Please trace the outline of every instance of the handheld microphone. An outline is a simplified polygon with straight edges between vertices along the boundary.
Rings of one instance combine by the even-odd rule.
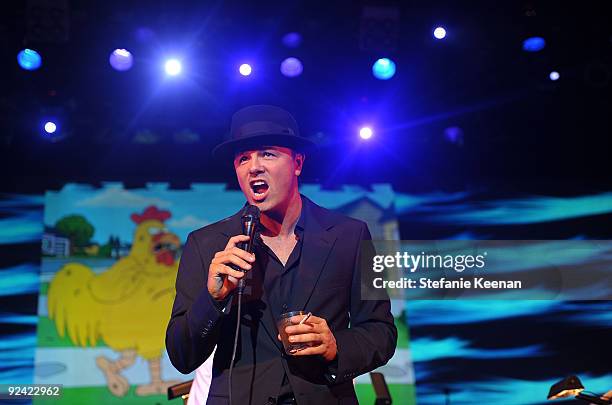
[[[260,215],[260,211],[258,207],[251,205],[247,205],[241,218],[242,228],[242,233],[249,236],[249,240],[245,242],[240,243],[238,247],[252,254],[256,230],[259,224]],[[244,277],[239,280],[238,289],[238,293],[241,294],[244,292],[246,281]]]

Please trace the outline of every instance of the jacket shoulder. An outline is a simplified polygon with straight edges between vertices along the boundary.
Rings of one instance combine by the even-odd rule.
[[[367,227],[367,223],[363,221],[346,215],[339,212],[328,209],[311,202],[312,206],[312,212],[319,218],[321,222],[325,224],[329,227],[339,228],[345,231],[358,232],[362,229]]]
[[[200,240],[208,238],[215,235],[231,233],[234,228],[236,228],[236,220],[238,213],[223,219],[190,232],[189,236],[195,239]]]

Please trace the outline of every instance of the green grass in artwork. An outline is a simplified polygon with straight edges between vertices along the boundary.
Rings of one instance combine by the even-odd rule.
[[[41,316],[38,318],[37,339],[37,347],[75,347],[67,336],[61,337],[58,334],[54,322],[45,316]],[[409,347],[409,332],[407,327],[396,318],[395,322],[398,332],[398,343],[397,348],[402,348],[404,349]],[[96,348],[97,347],[106,347],[103,341],[98,341]]]
[[[37,336],[37,347],[73,347],[75,346],[70,340],[68,336],[60,337],[57,332],[54,322],[45,316],[38,317]],[[107,347],[103,342],[99,340],[96,347]]]
[[[132,386],[127,394],[122,397],[117,397],[112,394],[107,387],[90,387],[64,388],[61,398],[38,398],[33,400],[33,405],[67,405],[94,404],[117,405],[146,405],[167,404],[169,403],[165,395],[157,395],[140,397],[135,394],[135,386]],[[389,389],[394,403],[404,405],[415,405],[415,386],[407,384],[389,384]],[[359,402],[364,405],[374,404],[375,400],[375,394],[371,384],[356,384],[356,390]],[[176,404],[180,404],[180,400],[176,400]]]
[[[57,398],[38,398],[33,400],[32,405],[72,405],[93,404],[116,405],[143,405],[172,404],[181,405],[180,399],[170,402],[167,399],[166,395],[138,396],[135,393],[136,386],[131,386],[127,394],[122,397],[117,397],[112,394],[107,387],[86,387],[64,388],[61,397]]]
[[[393,403],[393,404],[404,405],[416,405],[415,392],[415,386],[411,384],[388,384],[389,389]],[[364,405],[374,405],[376,397],[374,390],[371,384],[358,384],[355,386],[359,404]]]
[[[398,333],[398,341],[397,348],[401,348],[404,349],[409,348],[409,331],[407,325],[401,321],[400,320],[399,318],[395,318],[395,325],[397,329]]]

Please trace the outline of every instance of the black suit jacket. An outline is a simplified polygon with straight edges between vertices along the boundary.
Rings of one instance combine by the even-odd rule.
[[[359,299],[362,281],[359,266],[362,255],[374,255],[370,235],[365,223],[322,208],[302,196],[305,219],[302,252],[298,268],[298,287],[291,295],[290,310],[302,310],[326,319],[336,339],[338,351],[337,360],[329,364],[320,356],[293,357],[284,354],[281,342],[277,341],[277,328],[263,286],[263,277],[256,267],[248,273],[247,289],[243,298],[240,335],[232,379],[233,405],[264,405],[279,392],[284,371],[286,372],[299,405],[357,404],[352,378],[385,364],[393,356],[397,341],[397,333],[391,313],[389,300],[367,301]],[[223,309],[212,299],[206,287],[208,268],[215,253],[224,249],[230,237],[241,233],[240,212],[228,218],[190,233],[181,258],[176,285],[176,296],[166,335],[166,346],[172,363],[181,373],[189,373],[201,365],[217,346],[213,363],[213,375],[208,401],[209,405],[228,404],[228,375],[232,352],[238,305],[230,303]],[[366,249],[359,249],[363,241]]]

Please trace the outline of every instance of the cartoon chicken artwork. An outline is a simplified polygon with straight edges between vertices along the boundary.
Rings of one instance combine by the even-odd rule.
[[[167,230],[164,223],[171,215],[169,211],[160,210],[151,205],[140,215],[132,213],[131,218],[137,225],[133,238],[133,243],[128,255],[120,259],[105,271],[97,274],[86,266],[78,263],[66,264],[56,273],[48,288],[48,315],[54,321],[58,334],[62,337],[66,334],[76,346],[95,346],[101,341],[121,355],[116,361],[100,355],[96,360],[97,367],[104,373],[108,387],[115,396],[125,396],[129,390],[131,384],[120,374],[122,370],[134,364],[138,355],[148,362],[151,378],[150,383],[137,386],[136,395],[166,394],[167,387],[181,381],[163,381],[161,374],[161,358],[164,348],[165,331],[175,293],[174,285],[178,266],[177,253],[180,243],[179,237]]]

